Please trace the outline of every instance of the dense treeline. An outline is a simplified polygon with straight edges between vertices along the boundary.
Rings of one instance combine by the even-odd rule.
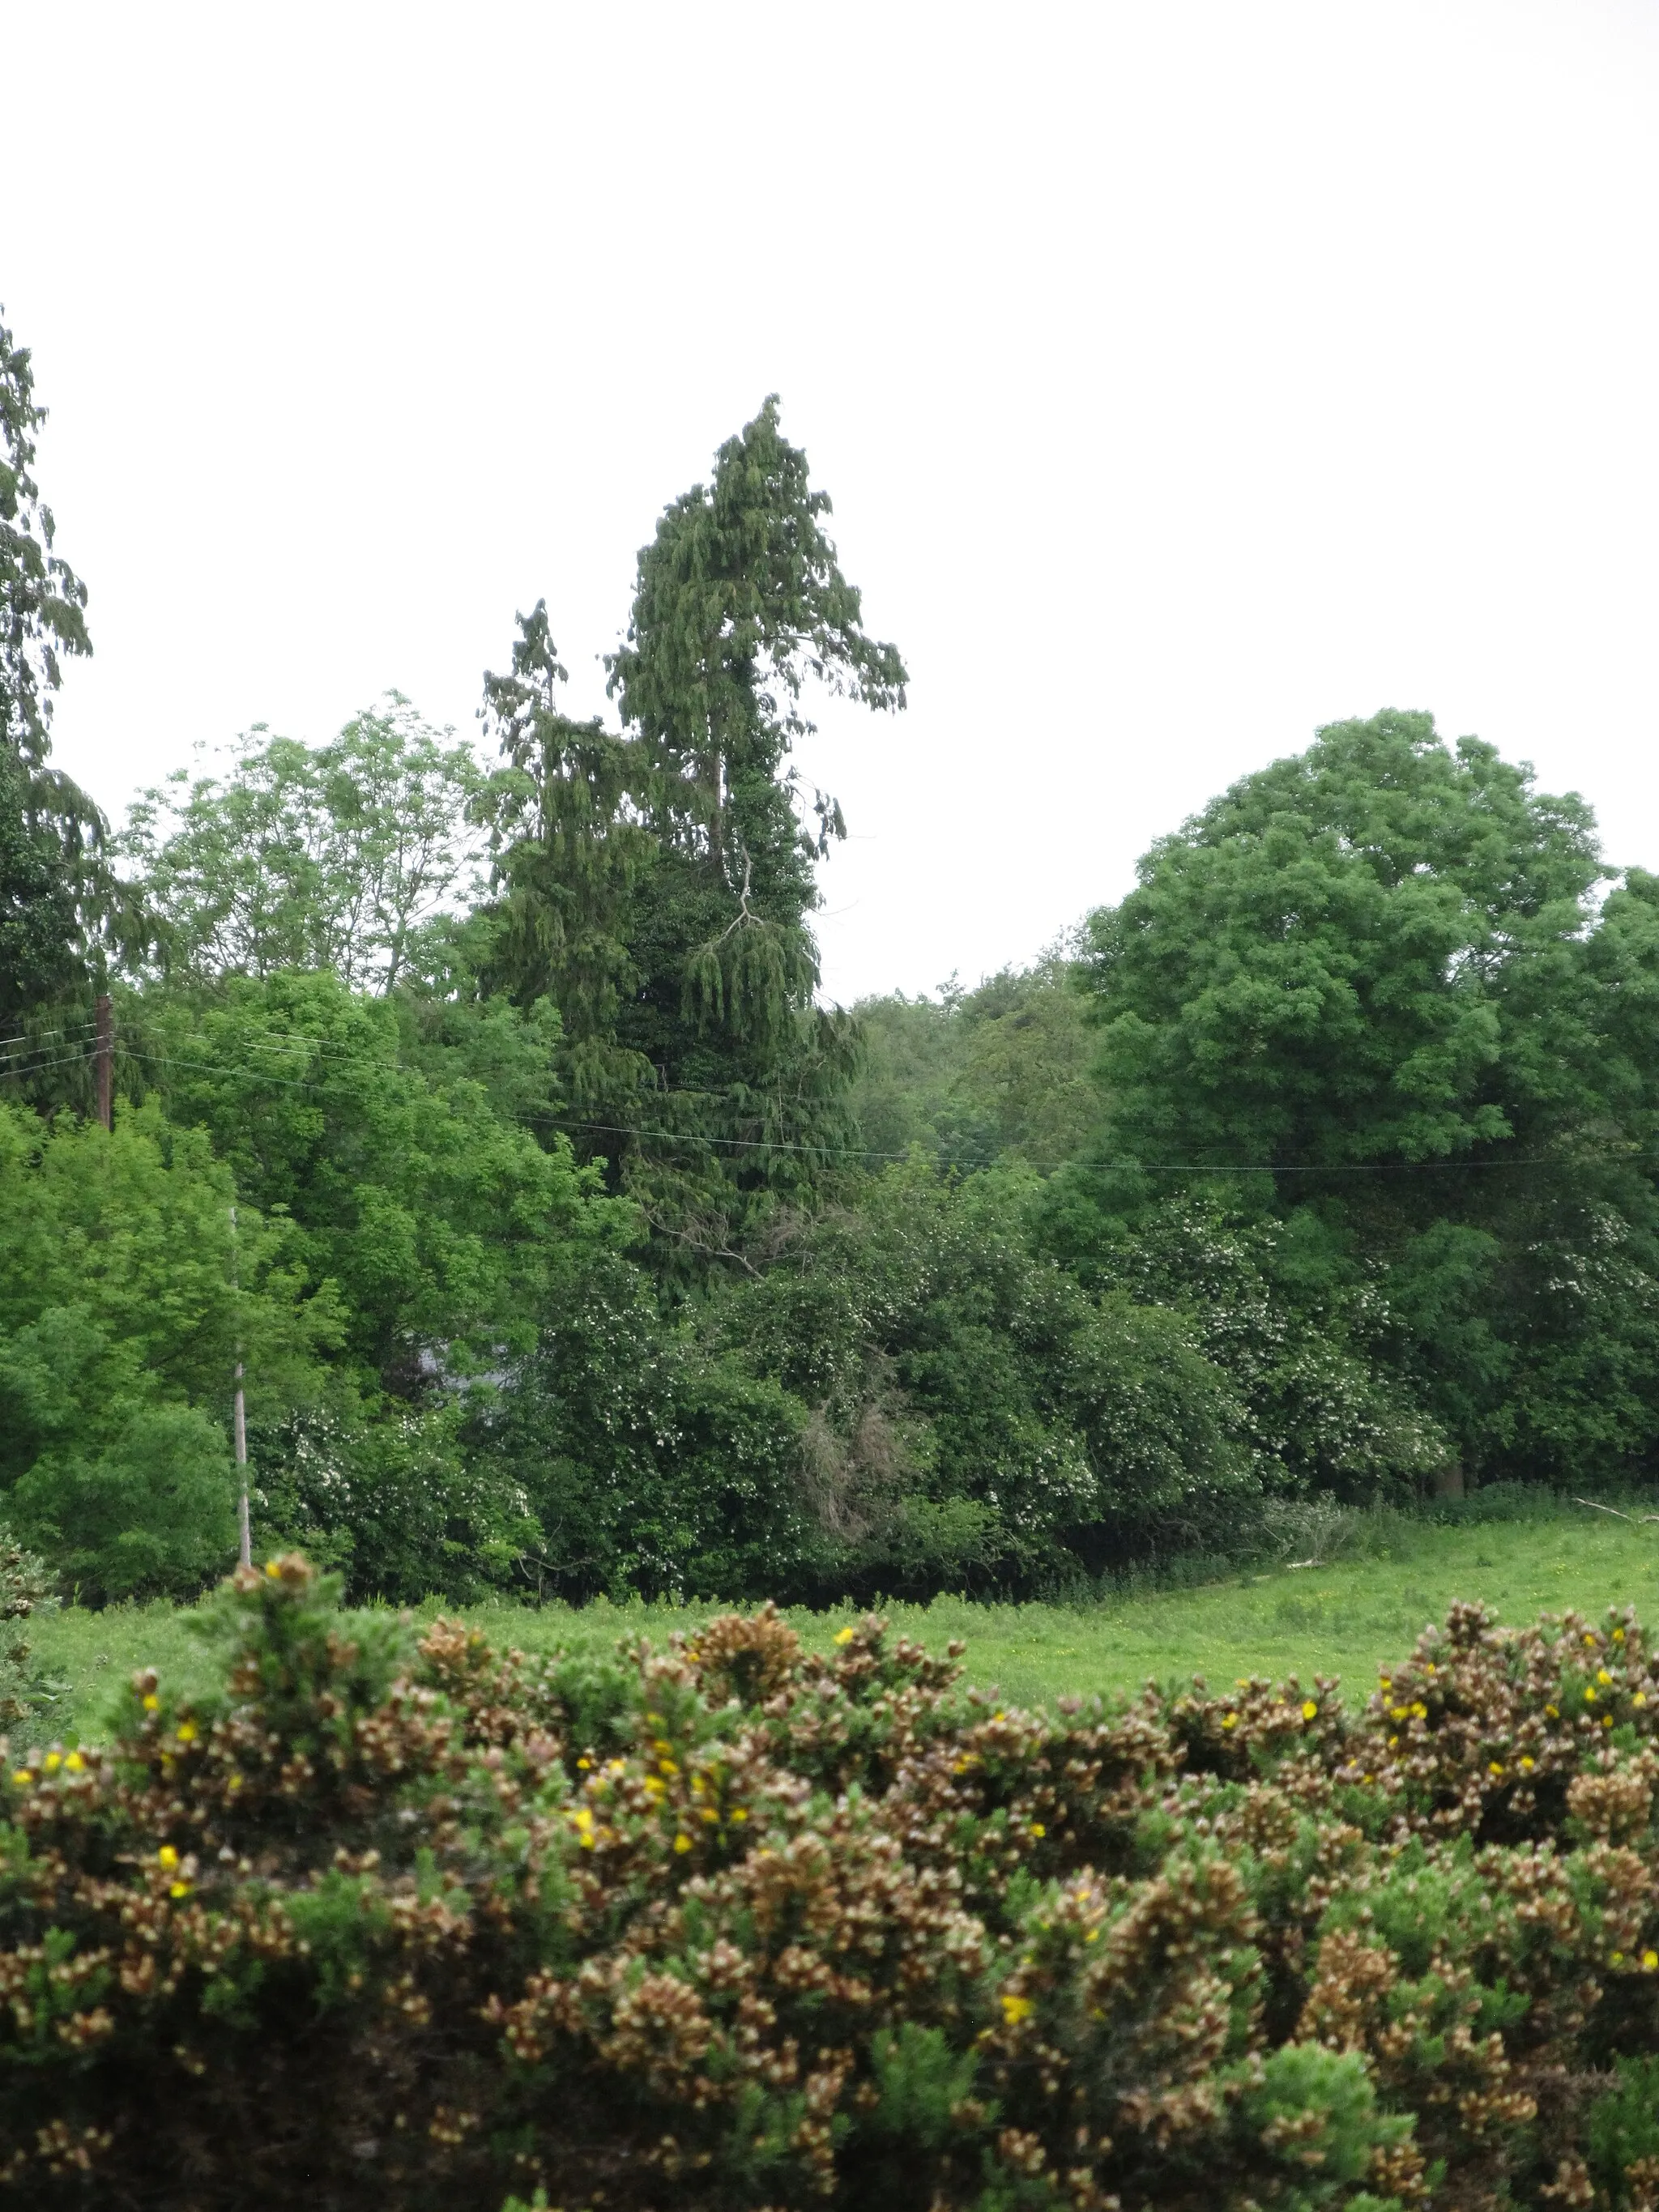
[[[1659,1093],[1659,880],[1604,866],[1589,815],[1471,738],[1448,747],[1423,714],[1333,724],[1302,754],[1244,779],[1146,855],[1137,887],[1025,970],[841,1012],[817,1003],[816,868],[845,824],[792,763],[815,686],[896,712],[907,678],[896,648],[872,636],[824,528],[829,508],[769,400],[641,550],[626,639],[609,663],[613,720],[572,719],[546,608],[520,618],[504,672],[483,679],[482,755],[392,694],[314,748],[260,730],[143,797],[118,832],[50,762],[50,709],[68,657],[90,650],[82,585],[59,556],[32,474],[38,421],[27,356],[0,331],[0,1480],[5,1517],[89,1599],[200,1587],[234,1546],[229,1376],[246,1367],[254,1511],[263,1545],[301,1544],[361,1595],[641,1589],[812,1597],[957,1586],[1038,1590],[1179,1548],[1231,1549],[1285,1496],[1404,1497],[1503,1476],[1557,1483],[1647,1472],[1659,1446],[1659,1233],[1651,1126]],[[93,1000],[113,997],[118,1035],[113,1129],[92,1115]]]

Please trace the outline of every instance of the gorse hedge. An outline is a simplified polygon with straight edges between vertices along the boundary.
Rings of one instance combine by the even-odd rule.
[[[415,1649],[395,1619],[346,1624],[328,1582],[293,1556],[226,1584],[204,1617],[226,1659],[223,1693],[192,1705],[137,1675],[111,1747],[9,1754],[0,1914],[0,2185],[20,2206],[211,2207],[687,2207],[1030,2208],[1651,2205],[1659,2178],[1658,1656],[1630,1613],[1510,1631],[1462,1606],[1352,1711],[1328,1682],[1239,1685],[1027,1715],[961,1688],[957,1668],[864,1620],[816,1659],[769,1609],[602,1664],[496,1655],[475,1632],[441,1621]]]

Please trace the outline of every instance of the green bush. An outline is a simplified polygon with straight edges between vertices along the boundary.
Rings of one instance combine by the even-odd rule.
[[[1258,1485],[1241,1437],[1243,1408],[1219,1368],[1205,1358],[1185,1320],[1109,1289],[1096,1297],[1032,1249],[1029,1219],[1036,1178],[1006,1169],[954,1182],[916,1158],[860,1184],[854,1206],[779,1224],[766,1268],[711,1302],[706,1331],[716,1344],[775,1380],[811,1412],[805,1498],[819,1528],[820,1595],[939,1588],[942,1582],[1029,1589],[1068,1579],[1132,1532],[1182,1521],[1196,1507],[1231,1512]],[[777,1595],[791,1589],[773,1573],[758,1586]]]
[[[1651,2087],[1659,2062],[1659,1668],[1629,1613],[1510,1632],[1462,1606],[1352,1712],[1328,1685],[1263,1682],[1030,1716],[961,1690],[956,1668],[865,1620],[814,1659],[770,1609],[603,1663],[495,1655],[476,1632],[441,1621],[415,1650],[395,1618],[344,1627],[328,1583],[292,1557],[226,1584],[204,1620],[224,1659],[223,1692],[192,1705],[141,1673],[111,1747],[13,1751],[6,1770],[0,1921],[0,2188],[27,2206],[446,2208],[521,2203],[703,2212],[837,2204],[889,2212],[1185,2207],[1650,2206],[1656,2172]]]
[[[605,1253],[569,1273],[531,1356],[517,1363],[499,1399],[484,1403],[471,1430],[479,1463],[516,1485],[538,1526],[520,1565],[539,1594],[708,1593],[797,1588],[806,1578],[814,1534],[802,1507],[800,1471],[805,1408],[776,1383],[663,1317],[640,1270]]]
[[[274,1543],[300,1546],[315,1560],[342,1571],[349,1598],[413,1604],[431,1593],[462,1603],[476,1601],[486,1590],[518,1580],[520,1560],[538,1537],[521,1489],[495,1459],[467,1450],[462,1437],[466,1408],[453,1397],[435,1395],[424,1404],[383,1401],[372,1419],[356,1393],[336,1382],[324,1402],[251,1427],[249,1442],[257,1524]]]
[[[10,1729],[34,1719],[51,1701],[53,1692],[33,1662],[31,1647],[24,1624],[38,1613],[55,1607],[45,1562],[15,1541],[9,1531],[0,1525],[0,1726]]]

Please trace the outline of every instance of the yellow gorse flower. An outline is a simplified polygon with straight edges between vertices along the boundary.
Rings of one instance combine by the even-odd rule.
[[[1029,2016],[1033,2008],[1031,2000],[1024,1996],[1006,1992],[1000,1999],[1006,2021],[1010,2025],[1017,2025]]]

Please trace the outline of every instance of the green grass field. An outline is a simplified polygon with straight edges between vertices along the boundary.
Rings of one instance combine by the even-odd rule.
[[[895,1627],[939,1650],[952,1638],[966,1641],[969,1679],[1022,1705],[1204,1674],[1215,1685],[1249,1674],[1340,1676],[1352,1695],[1367,1693],[1379,1663],[1402,1656],[1425,1626],[1461,1597],[1485,1600],[1511,1624],[1570,1608],[1596,1615],[1611,1604],[1633,1603],[1644,1617],[1659,1621],[1659,1525],[1642,1527],[1570,1509],[1547,1517],[1446,1528],[1386,1516],[1361,1538],[1367,1553],[1317,1568],[1259,1572],[1199,1588],[1125,1595],[1073,1605],[986,1605],[953,1599],[883,1607]],[[180,1609],[161,1604],[94,1612],[70,1608],[34,1623],[33,1646],[47,1673],[70,1689],[53,1729],[93,1738],[104,1733],[112,1697],[135,1668],[153,1664],[177,1687],[206,1686],[210,1671]],[[714,1607],[599,1604],[582,1608],[494,1606],[466,1613],[501,1647],[603,1650],[642,1633],[659,1644],[707,1616]],[[822,1648],[848,1616],[846,1611],[790,1615],[805,1642]],[[445,1609],[432,1601],[414,1614],[416,1623]]]
[[[1201,1588],[1120,1595],[1075,1606],[985,1606],[945,1596],[928,1605],[883,1607],[895,1626],[939,1651],[953,1636],[966,1640],[968,1678],[1021,1705],[1202,1674],[1218,1684],[1244,1674],[1339,1674],[1352,1695],[1369,1691],[1378,1663],[1398,1657],[1458,1596],[1486,1599],[1506,1621],[1528,1621],[1539,1613],[1600,1613],[1611,1604],[1632,1604],[1647,1620],[1659,1620],[1659,1526],[1635,1526],[1573,1508],[1533,1519],[1442,1527],[1385,1516],[1362,1534],[1368,1554],[1314,1568],[1243,1575]],[[53,1729],[90,1737],[105,1732],[110,1701],[135,1667],[155,1666],[178,1687],[207,1686],[208,1664],[180,1608],[155,1603],[91,1613],[70,1607],[33,1623],[33,1646],[47,1673],[70,1688]],[[658,1644],[707,1616],[711,1606],[501,1606],[466,1613],[497,1644],[534,1650],[607,1650],[624,1637],[644,1635]],[[848,1613],[792,1613],[806,1644],[823,1647]],[[428,1620],[445,1608],[433,1601],[413,1616]]]

